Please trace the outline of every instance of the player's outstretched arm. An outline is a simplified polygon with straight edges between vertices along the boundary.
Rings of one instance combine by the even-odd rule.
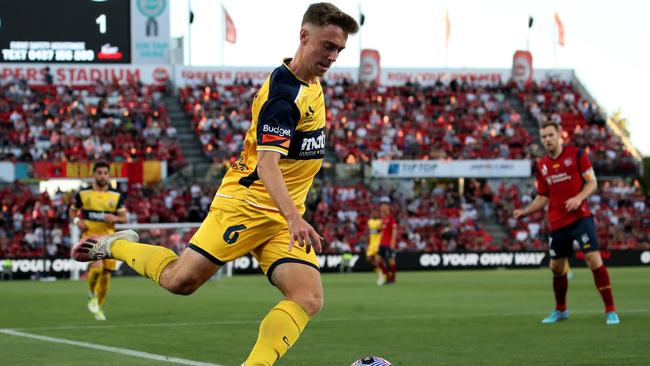
[[[280,158],[280,154],[276,152],[266,151],[258,151],[258,157],[257,172],[266,189],[287,222],[291,238],[289,245],[289,251],[293,248],[294,243],[296,240],[301,247],[307,245],[306,251],[309,253],[312,247],[318,252],[322,251],[321,238],[316,232],[311,225],[304,220],[290,196],[278,164]]]
[[[545,207],[548,202],[548,198],[544,195],[538,194],[528,207],[521,209],[514,210],[513,215],[514,218],[517,219],[522,216],[528,215]]]

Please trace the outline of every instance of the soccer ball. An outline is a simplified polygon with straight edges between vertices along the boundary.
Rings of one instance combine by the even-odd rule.
[[[392,364],[388,361],[380,357],[373,356],[369,356],[358,360],[354,362],[351,366],[391,366]]]

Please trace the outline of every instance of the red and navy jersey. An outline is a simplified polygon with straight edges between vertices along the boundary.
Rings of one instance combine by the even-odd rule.
[[[389,214],[381,218],[381,233],[380,246],[388,247],[392,247],[393,243],[392,242],[393,234],[397,228],[397,223],[393,215],[389,213]]]
[[[538,194],[549,197],[548,218],[551,230],[554,231],[570,224],[581,218],[591,216],[587,200],[584,200],[578,209],[568,212],[565,207],[565,201],[577,195],[582,189],[586,180],[594,179],[592,166],[586,154],[581,150],[573,146],[564,146],[560,155],[555,159],[546,154],[537,162],[536,183]]]

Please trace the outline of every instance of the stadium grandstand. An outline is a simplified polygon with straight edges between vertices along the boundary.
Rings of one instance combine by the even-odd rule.
[[[596,106],[572,86],[578,80],[562,81],[544,78],[527,86],[511,81],[472,80],[472,73],[429,85],[414,83],[387,87],[348,80],[326,83],[325,92],[331,101],[328,142],[332,146],[323,169],[309,197],[309,217],[330,244],[338,236],[343,236],[353,253],[362,253],[367,242],[366,224],[370,207],[389,201],[400,218],[400,250],[434,252],[543,250],[547,231],[541,212],[527,222],[513,222],[511,212],[532,200],[534,190],[531,178],[489,178],[417,177],[405,182],[370,175],[372,161],[420,160],[426,162],[525,160],[532,162],[544,152],[538,141],[537,124],[550,118],[563,126],[565,139],[586,150],[602,182],[598,193],[589,199],[601,227],[601,239],[610,249],[650,249],[648,197],[642,185],[641,163],[619,135],[607,126],[605,115],[595,115]],[[249,79],[226,82],[206,81],[169,90],[158,84],[107,84],[103,82],[77,87],[32,84],[9,79],[2,85],[2,157],[27,176],[3,188],[3,255],[41,257],[47,253],[69,253],[70,245],[66,206],[70,204],[70,194],[56,187],[42,193],[33,181],[65,176],[75,164],[83,165],[98,160],[135,164],[149,161],[165,163],[167,177],[156,182],[124,181],[118,185],[126,194],[130,223],[161,223],[200,222],[205,215],[222,176],[242,150],[245,132],[250,126],[250,108],[246,103],[260,86]],[[326,246],[326,252],[340,252],[344,249]],[[46,250],[46,243],[58,245]]]
[[[573,69],[533,68],[531,52],[511,50],[512,68],[393,67],[381,64],[378,51],[360,49],[359,67],[335,67],[321,80],[327,106],[326,156],[307,198],[305,218],[324,239],[323,250],[318,254],[322,273],[343,271],[346,265],[353,274],[332,276],[368,276],[373,269],[366,261],[371,213],[386,202],[397,221],[397,268],[401,272],[430,275],[445,270],[473,269],[492,275],[492,269],[540,270],[548,266],[550,229],[544,209],[517,221],[512,214],[536,199],[536,163],[546,152],[540,141],[539,127],[550,120],[561,127],[563,142],[579,147],[592,162],[599,188],[587,201],[596,223],[600,252],[613,273],[629,266],[645,277],[650,259],[650,160],[631,142],[629,134],[590,93],[590,88]],[[0,263],[3,276],[27,287],[28,279],[77,284],[78,276],[87,277],[87,266],[71,260],[71,251],[80,236],[69,210],[79,189],[93,181],[93,164],[98,161],[110,162],[111,186],[125,197],[126,223],[117,227],[135,229],[143,242],[161,244],[181,254],[206,215],[223,177],[240,156],[252,121],[251,103],[273,66],[196,66],[176,61],[175,39],[165,35],[149,36],[150,19],[157,19],[157,29],[169,31],[170,1],[115,1],[125,8],[107,8],[106,12],[128,12],[133,18],[125,34],[111,33],[109,49],[104,38],[86,40],[87,49],[62,52],[75,45],[77,29],[66,28],[69,46],[55,46],[57,39],[21,56],[23,40],[2,34],[9,25],[0,10],[0,155]],[[183,360],[194,356],[172,349],[178,357],[168,362],[203,365],[234,360],[234,355],[210,354],[208,349],[193,350],[205,363]],[[246,255],[229,269],[237,282],[246,274],[261,272],[252,255]],[[32,325],[11,324],[0,314],[0,344],[12,334],[8,327],[26,330]],[[419,349],[416,355],[394,364],[427,364],[427,350]],[[638,322],[648,322],[648,302],[628,300],[642,317]],[[376,348],[344,350],[364,356],[369,352],[382,356],[388,342]],[[306,366],[310,351],[301,347],[304,354],[281,364]],[[113,308],[129,307],[116,283]],[[510,363],[496,357],[484,364],[544,364],[537,359]],[[127,283],[136,272],[122,265],[115,274]],[[159,353],[167,351],[142,342],[132,348]],[[638,350],[631,351],[639,365],[650,360]],[[366,314],[351,314],[357,305],[350,305],[346,315],[352,322]],[[60,323],[43,321],[54,328],[75,320],[67,314]],[[128,347],[138,336],[105,346]],[[187,302],[174,305],[194,312],[198,303]],[[194,339],[190,330],[169,343]],[[0,349],[0,359],[18,359],[16,355]],[[347,293],[341,289],[331,303],[333,308]],[[406,294],[420,293],[429,283],[419,284]],[[446,364],[477,364],[478,359],[465,362],[448,359]],[[355,283],[337,283],[343,288],[356,287],[371,277]],[[400,351],[386,351],[387,358],[399,360]],[[96,364],[122,362],[110,355]],[[47,364],[48,356],[37,355],[35,364]],[[453,331],[449,336],[459,342],[470,342]],[[149,317],[146,322],[162,324],[166,318]],[[575,258],[570,261],[573,269],[586,266]],[[364,301],[360,311],[378,312]],[[387,322],[372,333],[392,325],[378,316],[372,321]],[[122,352],[118,357],[154,358]],[[66,333],[49,333],[43,328],[44,335],[66,338]],[[150,305],[159,315],[172,310]],[[206,322],[229,322],[212,315]],[[100,18],[92,17],[93,27],[102,27]],[[90,348],[77,341],[67,341],[69,345]],[[450,270],[444,276],[467,275]],[[204,321],[198,316],[186,321],[193,323]],[[163,43],[165,51],[158,54],[155,49]],[[79,364],[69,359],[56,364]],[[340,364],[317,361],[309,364]],[[370,298],[385,296],[372,292]]]

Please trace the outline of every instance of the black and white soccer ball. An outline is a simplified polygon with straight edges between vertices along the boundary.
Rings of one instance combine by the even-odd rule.
[[[368,356],[370,357],[365,357],[354,362],[351,366],[391,366],[392,364],[388,361],[380,357],[374,356]]]

